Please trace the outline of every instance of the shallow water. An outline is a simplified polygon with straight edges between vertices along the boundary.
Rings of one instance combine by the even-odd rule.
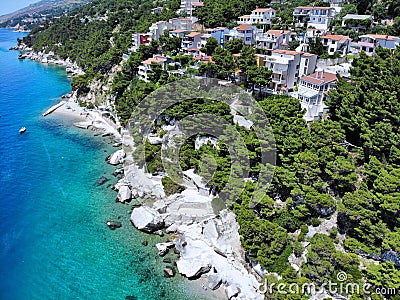
[[[143,299],[214,299],[195,284],[179,276],[172,279],[164,279],[162,269],[166,265],[157,254],[154,244],[165,239],[146,235],[134,229],[129,220],[130,206],[115,203],[116,193],[108,186],[117,181],[111,174],[115,168],[106,164],[104,158],[115,150],[110,145],[110,140],[93,136],[93,132],[73,128],[70,121],[58,119],[54,116],[41,117],[41,113],[58,101],[60,96],[70,91],[70,86],[64,70],[58,67],[46,66],[30,61],[17,59],[18,52],[8,50],[22,34],[0,29],[0,220],[0,299],[124,299],[128,295]],[[108,219],[121,221],[124,226],[112,232],[105,224]],[[103,175],[111,180],[99,188],[94,184]],[[21,135],[17,131],[24,125],[28,131]],[[141,244],[144,240],[150,241],[146,248]]]

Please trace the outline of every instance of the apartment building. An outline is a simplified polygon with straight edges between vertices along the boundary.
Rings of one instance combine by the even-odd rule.
[[[302,108],[306,110],[304,117],[307,122],[310,122],[318,119],[329,109],[326,105],[324,100],[328,97],[328,91],[336,88],[337,77],[335,73],[327,72],[323,70],[322,71],[318,71],[310,75],[301,77],[297,94],[297,98],[298,98],[301,104]]]
[[[271,55],[258,55],[258,62],[260,66],[264,66],[272,71],[272,79],[269,88],[274,92],[286,92],[291,89],[294,89],[300,77],[306,74],[310,74],[315,71],[317,56],[313,54],[286,50],[273,50]]]
[[[296,27],[302,27],[307,20],[308,24],[308,27],[313,27],[317,29],[323,30],[327,30],[336,13],[335,9],[331,7],[319,7],[303,6],[299,6],[294,9],[293,16]]]

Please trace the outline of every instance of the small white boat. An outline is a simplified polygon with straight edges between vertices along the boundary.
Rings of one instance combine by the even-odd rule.
[[[26,133],[26,127],[22,127],[19,131],[20,134],[24,133],[25,131]]]

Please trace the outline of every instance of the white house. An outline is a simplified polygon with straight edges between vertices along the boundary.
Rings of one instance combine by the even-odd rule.
[[[350,52],[350,44],[352,39],[347,36],[341,35],[323,35],[325,36],[321,36],[321,40],[324,47],[328,52],[329,55],[332,55],[336,53],[342,56],[342,57],[346,55]]]
[[[167,21],[160,21],[152,24],[149,29],[149,34],[151,35],[152,39],[156,40],[160,39],[158,38],[163,35],[165,31],[170,30],[178,30],[191,31],[192,27],[192,22],[190,18],[174,18]]]
[[[187,50],[191,50],[198,49],[202,47],[201,40],[202,33],[198,32],[192,32],[190,33],[185,35],[183,38],[181,46],[181,49],[187,51]]]
[[[192,16],[194,10],[199,7],[202,7],[204,4],[202,0],[181,0],[180,8],[178,12],[181,14],[185,14],[188,16]]]
[[[264,66],[272,71],[272,80],[269,88],[276,92],[285,92],[295,87],[299,78],[303,75],[312,73],[315,69],[317,56],[313,54],[286,50],[273,50],[271,55],[258,55],[259,65]]]
[[[142,45],[148,46],[150,44],[151,40],[151,35],[148,33],[134,33],[132,36],[132,46],[129,50],[133,52],[136,52],[138,48]]]
[[[312,27],[323,30],[327,30],[332,20],[335,16],[336,12],[334,8],[330,7],[318,7],[304,6],[300,6],[295,8],[293,14],[294,20],[296,27],[302,27],[307,20],[308,24],[308,27]]]
[[[400,37],[376,34],[369,34],[365,35],[359,36],[360,40],[357,45],[359,51],[363,51],[367,53],[368,55],[372,56],[375,52],[376,47],[381,46],[381,47],[393,50],[399,45],[400,45]]]
[[[276,10],[275,10],[271,8],[256,8],[256,9],[252,11],[250,15],[246,15],[239,17],[238,24],[248,24],[253,25],[251,24],[266,25],[272,25],[272,21],[276,16]]]
[[[270,51],[278,49],[287,49],[288,45],[292,38],[292,32],[287,30],[269,30],[263,34],[262,30],[258,30],[255,37],[256,45],[259,48],[266,49],[264,50]]]
[[[166,67],[166,66],[169,60],[169,58],[164,56],[159,55],[155,55],[155,56],[144,61],[141,64],[138,68],[138,77],[143,80],[147,82],[149,81],[148,76],[150,72],[151,74],[152,68],[152,64],[157,63],[155,64],[160,64],[165,71]]]
[[[373,23],[373,17],[370,15],[369,15],[348,14],[342,18],[342,27],[350,29],[358,30],[363,29],[368,29],[372,27]]]
[[[304,117],[307,122],[310,122],[319,119],[328,109],[324,101],[328,95],[328,91],[336,88],[336,84],[337,78],[336,74],[328,72],[321,70],[323,71],[318,71],[310,75],[301,77],[297,94],[297,98],[298,98],[301,104],[302,108],[306,110]]]
[[[225,34],[225,38],[227,42],[228,41],[234,39],[242,39],[243,43],[247,45],[253,45],[255,41],[255,35],[257,31],[256,27],[249,24],[242,24],[238,26],[229,31],[229,33]]]

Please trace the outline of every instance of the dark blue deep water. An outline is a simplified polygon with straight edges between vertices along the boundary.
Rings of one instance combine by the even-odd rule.
[[[41,113],[58,101],[60,96],[70,91],[70,84],[63,69],[52,66],[47,66],[27,60],[17,60],[18,52],[8,50],[22,34],[0,28],[0,227],[0,299],[22,300],[29,299],[123,299],[127,296],[134,296],[138,299],[205,299],[210,297],[201,293],[200,288],[178,276],[172,279],[164,279],[162,270],[165,265],[157,254],[154,244],[165,239],[150,237],[135,230],[129,221],[130,206],[115,203],[116,193],[107,185],[116,181],[111,174],[115,169],[104,162],[105,157],[113,151],[109,140],[93,136],[93,132],[76,129],[71,126],[71,121],[58,119],[54,116],[41,117]],[[109,219],[119,219],[123,224],[122,228],[112,232],[104,223]],[[104,185],[96,188],[95,183],[102,176],[112,179]],[[21,135],[17,131],[24,125],[28,131]],[[143,239],[149,241],[147,248],[142,245]]]

